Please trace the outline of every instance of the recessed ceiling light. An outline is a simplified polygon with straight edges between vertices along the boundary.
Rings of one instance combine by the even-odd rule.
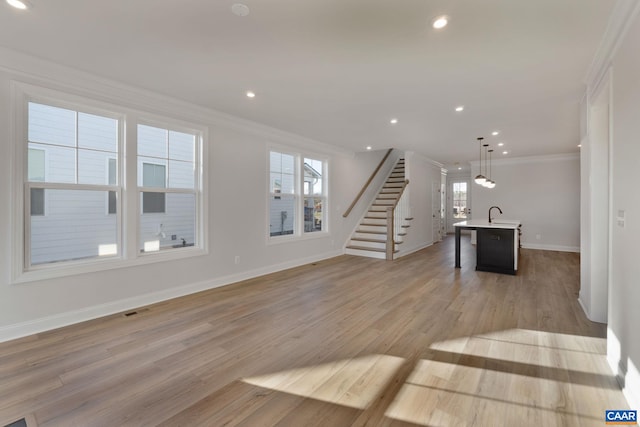
[[[373,148],[371,146],[367,146],[366,149],[366,150],[370,150]]]
[[[464,106],[459,106],[455,108],[455,111],[458,112],[462,112],[464,110]]]
[[[13,7],[17,9],[24,10],[28,8],[28,4],[26,2],[19,0],[6,0],[7,3]]]
[[[497,143],[499,144],[497,145],[501,147],[505,145],[504,144],[503,142],[499,142],[501,143]]]
[[[233,13],[238,16],[243,17],[247,16],[250,12],[249,7],[244,4],[240,3],[236,3],[231,6],[232,13]]]
[[[250,98],[253,98],[257,95],[252,91],[247,91],[246,94],[246,96]]]
[[[503,151],[502,154],[504,155],[508,154],[508,151]]]
[[[462,167],[458,167],[458,170],[462,170]]]
[[[432,21],[432,25],[434,29],[441,29],[445,27],[448,23],[448,17],[443,15],[436,18]]]
[[[398,123],[398,119],[396,118],[392,118],[390,121],[391,124],[396,124]]]
[[[499,133],[499,131],[493,131],[492,134],[493,136],[497,136]]]

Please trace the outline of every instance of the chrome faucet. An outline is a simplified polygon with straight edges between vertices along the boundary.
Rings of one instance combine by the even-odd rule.
[[[492,209],[497,208],[501,215],[503,213],[499,206],[493,206],[489,208],[488,218],[488,222],[490,223],[492,222],[491,213]]]

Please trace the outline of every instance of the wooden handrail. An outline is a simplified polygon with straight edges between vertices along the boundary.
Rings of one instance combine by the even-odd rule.
[[[354,200],[342,216],[346,218],[350,213],[369,186],[380,169],[386,160],[389,156],[393,149],[394,148],[390,148],[387,152],[374,171],[355,198]]]

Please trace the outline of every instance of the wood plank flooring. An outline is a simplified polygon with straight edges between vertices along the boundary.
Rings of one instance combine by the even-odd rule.
[[[0,427],[26,416],[29,426],[480,426],[603,426],[605,409],[626,409],[627,405],[605,361],[605,326],[588,321],[577,303],[579,254],[523,250],[517,277],[475,271],[474,250],[463,235],[462,269],[453,269],[453,238],[395,261],[343,256],[146,307],[133,316],[116,315],[0,344]]]

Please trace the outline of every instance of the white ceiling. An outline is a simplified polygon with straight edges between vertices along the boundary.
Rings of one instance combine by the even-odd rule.
[[[230,11],[234,0],[30,0],[31,10],[19,12],[3,2],[0,6],[0,45],[99,75],[205,106],[321,141],[361,152],[369,144],[375,149],[391,147],[415,151],[453,167],[454,161],[463,164],[478,157],[476,137],[485,136],[492,145],[502,140],[511,157],[576,152],[579,139],[579,103],[584,89],[583,80],[605,30],[614,2],[606,0],[236,0],[250,7],[250,15],[241,18]],[[441,13],[450,16],[449,26],[436,32],[429,22]],[[247,89],[257,92],[253,100],[244,96]],[[466,106],[463,113],[453,111],[458,104]],[[390,118],[398,117],[398,125],[389,125]],[[494,129],[501,132],[497,138],[489,135]]]

